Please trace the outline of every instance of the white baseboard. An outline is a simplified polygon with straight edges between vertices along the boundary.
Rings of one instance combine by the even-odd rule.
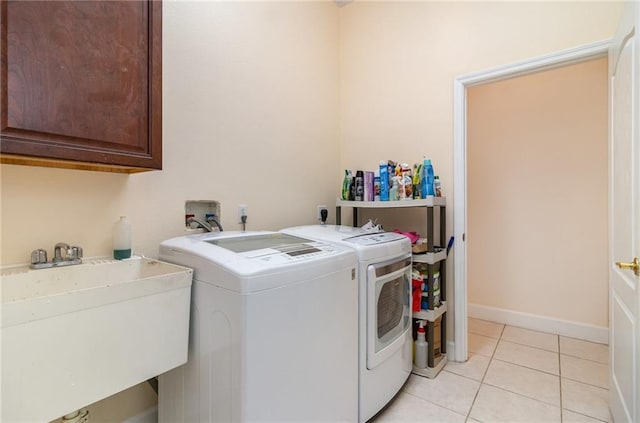
[[[153,406],[138,414],[127,419],[122,423],[158,423],[158,410],[157,406]]]
[[[609,328],[572,321],[553,318],[516,311],[469,303],[467,306],[468,317],[491,321],[543,332],[551,333],[598,343],[608,344]]]

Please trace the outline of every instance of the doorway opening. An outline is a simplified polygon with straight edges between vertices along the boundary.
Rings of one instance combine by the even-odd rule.
[[[468,174],[467,159],[467,89],[472,87],[562,67],[606,56],[611,42],[607,40],[582,46],[517,63],[460,77],[454,80],[454,236],[459,242],[454,250],[454,347],[452,357],[453,361],[465,361],[468,356],[467,331],[467,302],[468,298],[467,271],[467,252],[466,235],[468,220],[467,178]]]

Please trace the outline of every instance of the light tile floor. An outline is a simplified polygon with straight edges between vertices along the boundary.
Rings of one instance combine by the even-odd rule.
[[[392,422],[564,422],[611,422],[608,406],[609,381],[608,376],[608,346],[471,318],[468,321],[469,360],[464,363],[449,362],[436,378],[430,379],[412,374],[402,390],[388,407],[374,419],[375,423]]]

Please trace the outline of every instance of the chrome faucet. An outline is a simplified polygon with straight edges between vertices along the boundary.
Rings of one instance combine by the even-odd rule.
[[[209,232],[210,232],[214,231],[210,224],[194,217],[190,217],[187,219],[187,223],[193,228],[192,222],[197,224],[194,228],[200,227],[204,229]]]
[[[68,244],[61,242],[60,242],[55,245],[54,250],[54,256],[53,260],[54,262],[58,262],[63,261],[62,254],[61,256],[61,251],[64,247],[65,255],[65,259],[69,254],[69,252],[71,248]]]
[[[43,249],[37,249],[31,252],[31,263],[30,267],[33,269],[38,269],[63,266],[73,265],[82,263],[83,251],[81,247],[75,246],[71,246],[63,242],[59,242],[54,247],[54,257],[51,262],[47,261],[47,252]],[[64,250],[64,258],[62,253]]]
[[[207,223],[211,224],[210,225],[214,224],[218,227],[220,232],[224,231],[223,230],[223,228],[219,220],[215,214],[208,214],[206,217]]]
[[[188,217],[187,222],[190,226],[192,222],[198,225],[194,228],[201,227],[209,232],[213,232],[214,230],[211,224],[215,224],[219,229],[219,231],[223,231],[222,226],[217,218],[213,215],[207,215],[206,220],[207,221],[203,221],[194,217]]]

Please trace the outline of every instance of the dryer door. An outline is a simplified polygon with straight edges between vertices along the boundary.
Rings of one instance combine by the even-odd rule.
[[[411,257],[407,256],[402,258],[376,264],[369,265],[367,269],[367,368],[372,369],[387,359],[402,347],[406,339],[406,334],[410,327],[411,263]]]

